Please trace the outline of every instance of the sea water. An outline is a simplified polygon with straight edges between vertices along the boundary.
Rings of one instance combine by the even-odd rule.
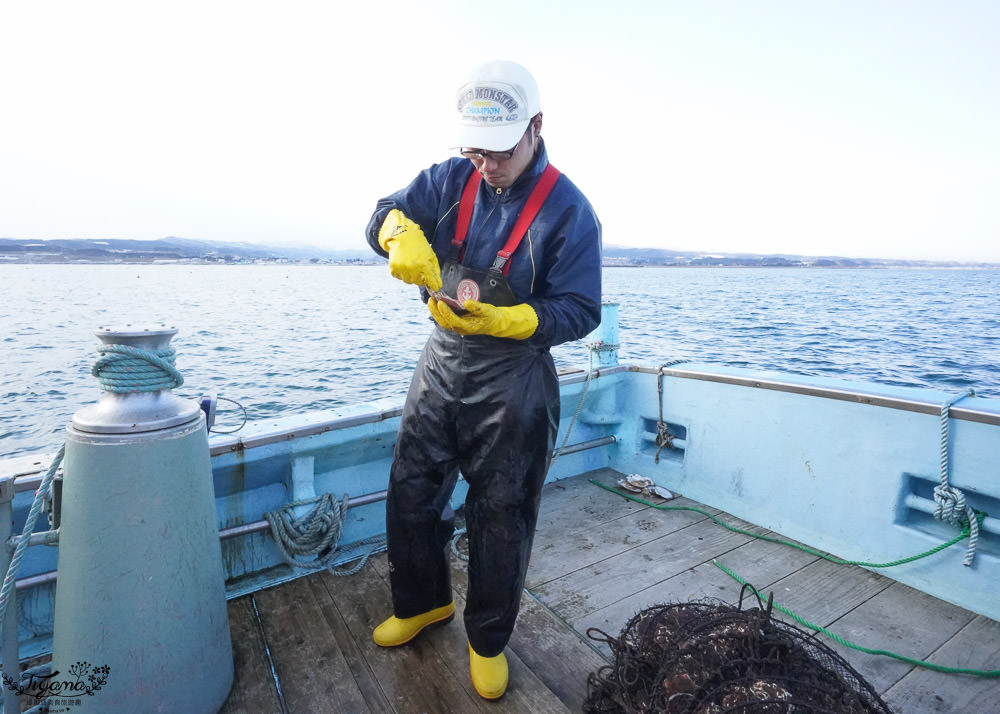
[[[211,392],[243,405],[252,421],[384,398],[402,400],[417,357],[432,325],[415,289],[391,278],[385,266],[277,265],[0,265],[0,456],[56,450],[74,411],[99,399],[101,389],[90,371],[97,358],[96,328],[167,324],[179,330],[172,342],[185,383],[174,393],[192,399]],[[603,298],[619,303],[621,362],[655,366],[674,359],[891,384],[928,387],[956,393],[973,388],[982,396],[1000,397],[1000,271],[764,268],[605,268]],[[587,368],[589,358],[584,340],[553,349],[558,366]],[[228,402],[221,402],[218,429],[238,427],[243,415]]]

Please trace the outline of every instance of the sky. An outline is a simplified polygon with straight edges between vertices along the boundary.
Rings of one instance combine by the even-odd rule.
[[[345,249],[365,248],[364,230],[377,199],[405,186],[420,170],[452,155],[456,89],[471,67],[494,58],[518,61],[533,73],[540,87],[548,157],[588,196],[603,224],[605,244],[714,252],[1000,262],[1000,3],[993,0],[645,0],[477,3],[443,0],[365,2],[175,0],[164,2],[54,0],[6,4],[0,12],[0,238],[182,238]]]

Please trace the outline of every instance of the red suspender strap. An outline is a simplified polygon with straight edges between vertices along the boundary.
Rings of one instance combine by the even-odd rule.
[[[478,170],[473,169],[463,191],[460,203],[457,221],[456,233],[452,243],[456,246],[461,246],[465,241],[472,217],[476,194],[482,177]]]
[[[520,243],[532,222],[538,213],[561,174],[552,164],[548,164],[529,196],[504,247],[498,252],[494,267],[499,270],[502,266],[504,276],[508,273],[510,266],[509,259]],[[455,237],[452,242],[456,247],[463,247],[471,222],[476,195],[482,176],[477,170],[473,170],[464,187],[459,207]]]
[[[534,188],[517,220],[509,238],[503,249],[499,251],[494,266],[499,267],[498,263],[503,266],[503,274],[507,275],[510,268],[509,258],[516,250],[522,239],[560,176],[560,171],[549,163]]]

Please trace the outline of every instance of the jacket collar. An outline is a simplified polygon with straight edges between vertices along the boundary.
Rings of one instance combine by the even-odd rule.
[[[548,165],[547,151],[544,139],[540,138],[541,146],[534,160],[510,187],[500,195],[507,200],[515,200],[529,194]]]

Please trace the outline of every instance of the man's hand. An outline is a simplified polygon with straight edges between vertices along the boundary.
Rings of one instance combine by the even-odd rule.
[[[438,260],[419,226],[398,209],[394,209],[389,212],[380,229],[378,239],[380,246],[388,252],[390,273],[394,277],[410,284],[426,286],[429,290],[439,290],[442,285]]]
[[[427,303],[428,308],[436,322],[442,327],[453,331],[461,335],[474,335],[481,334],[523,340],[533,335],[538,326],[538,318],[534,309],[529,305],[524,303],[510,307],[500,307],[471,300],[465,301],[464,306],[467,311],[465,315],[458,315],[443,302],[430,298]]]

